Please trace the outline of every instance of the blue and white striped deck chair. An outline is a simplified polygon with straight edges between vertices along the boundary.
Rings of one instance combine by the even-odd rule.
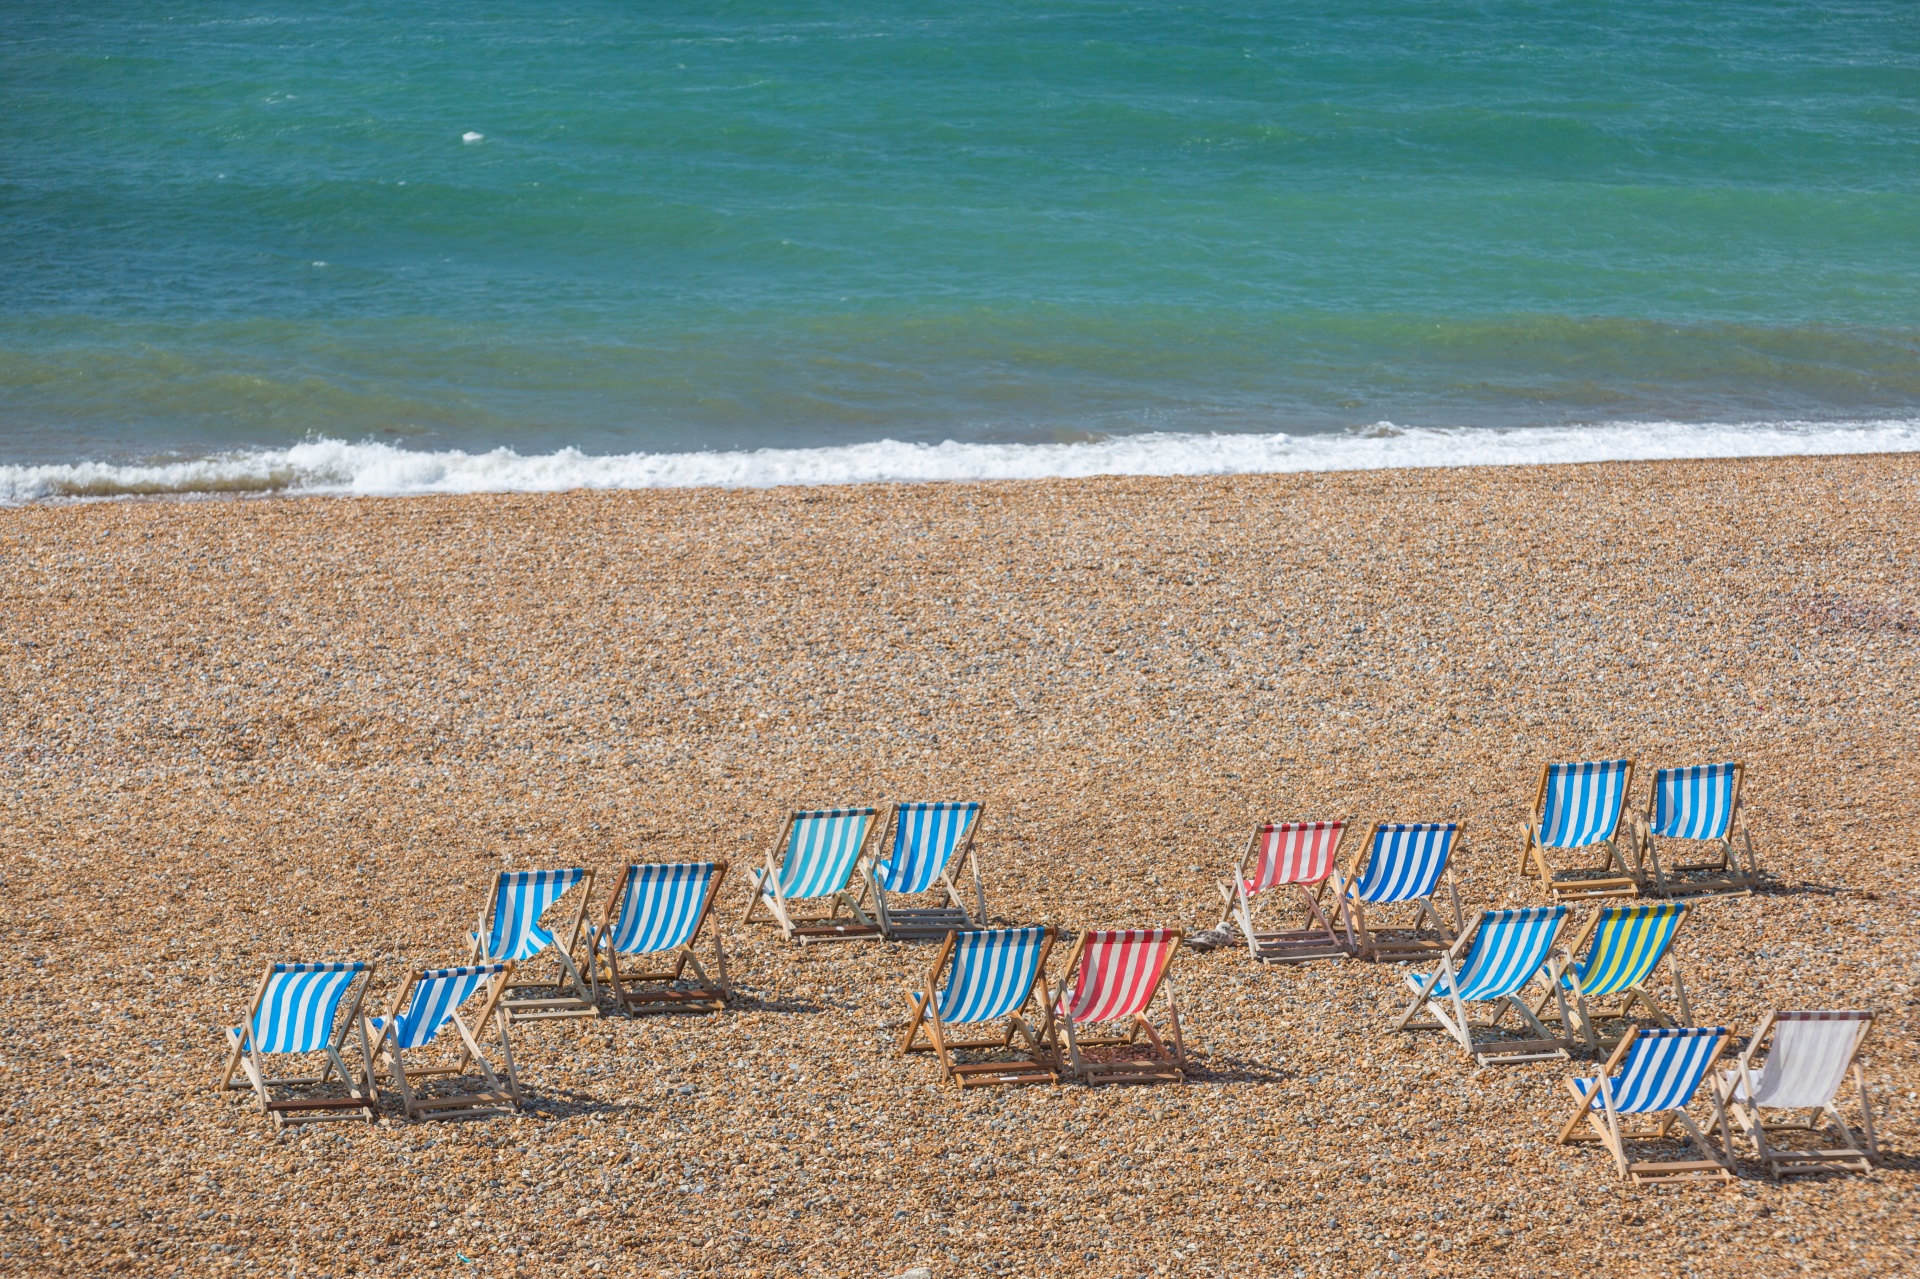
[[[1053,927],[1028,927],[948,933],[931,969],[924,990],[909,991],[911,1017],[895,1055],[933,1050],[941,1063],[943,1077],[962,1086],[1058,1082],[1058,1058],[1051,1046],[1052,1013],[1044,978],[1044,967],[1056,936]],[[954,1055],[961,1051],[1012,1051],[1016,1033],[1026,1041],[1026,1057],[1016,1060],[957,1062]],[[1002,1022],[1002,1032],[998,1037],[963,1040],[948,1038],[949,1027]],[[1024,1014],[1038,987],[1040,1025],[1030,1025]],[[924,1029],[928,1042],[919,1042]]]
[[[262,975],[242,1024],[226,1030],[230,1052],[218,1086],[224,1090],[252,1089],[264,1113],[271,1115],[277,1128],[293,1123],[352,1118],[361,1111],[368,1120],[378,1119],[378,1095],[360,1009],[376,965],[355,962],[275,963]],[[264,1059],[268,1056],[321,1054],[318,1074],[269,1077]],[[313,1089],[337,1078],[347,1096],[274,1097],[274,1089]],[[339,1053],[350,1034],[357,1034],[364,1070],[357,1082]],[[234,1080],[244,1072],[244,1083]]]
[[[886,833],[879,842],[884,855],[877,854],[865,873],[875,899],[875,911],[882,934],[890,939],[943,936],[946,932],[984,927],[986,912],[983,882],[974,843],[984,806],[977,802],[895,803]],[[953,881],[952,872],[963,859],[971,864],[977,913],[970,911]],[[898,902],[897,898],[930,892],[941,893],[940,905],[915,907]]]
[[[1596,908],[1567,952],[1571,956],[1585,954],[1576,962],[1557,962],[1549,966],[1554,988],[1534,1006],[1544,1016],[1547,997],[1559,999],[1562,1024],[1569,1026],[1564,995],[1574,996],[1574,1019],[1590,1048],[1596,1055],[1617,1040],[1600,1036],[1596,1023],[1627,1019],[1633,1002],[1640,1002],[1659,1027],[1691,1024],[1692,1013],[1682,978],[1669,957],[1676,932],[1688,913],[1688,904],[1676,902],[1641,902]],[[1678,1020],[1661,1006],[1647,985],[1661,961],[1667,960],[1678,1013]],[[1603,1008],[1599,1001],[1612,997],[1618,1002],[1614,1008]]]
[[[865,913],[849,888],[858,861],[877,828],[875,807],[792,812],[766,858],[764,868],[751,873],[749,901],[741,923],[753,923],[756,910],[764,904],[788,940],[843,940],[880,935],[878,924]],[[803,914],[796,909],[796,902],[827,898],[827,910]]]
[[[1462,827],[1457,823],[1375,823],[1344,874],[1335,875],[1335,903],[1357,955],[1372,959],[1407,959],[1443,951],[1453,943],[1462,925],[1457,886],[1451,871],[1451,855],[1461,840]],[[1415,911],[1411,921],[1382,924],[1378,917],[1378,908],[1410,903]],[[1450,895],[1452,924],[1443,919],[1433,899],[1444,878]],[[1369,908],[1374,908],[1374,922],[1369,923]],[[1438,933],[1438,940],[1421,934]]]
[[[1742,803],[1744,765],[1740,760],[1715,764],[1659,769],[1654,776],[1646,812],[1635,820],[1638,861],[1643,873],[1651,866],[1650,891],[1662,897],[1684,896],[1750,895],[1759,875]],[[1660,841],[1686,841],[1710,845],[1709,860],[1666,866],[1660,854]]]
[[[586,867],[531,871],[499,871],[493,892],[482,912],[477,930],[471,933],[470,963],[512,962],[521,974],[533,960],[550,955],[559,969],[552,980],[526,981],[517,975],[501,1004],[514,1021],[597,1016],[599,1011],[589,986],[572,957],[586,936],[586,918],[595,873]],[[550,931],[541,921],[563,897],[577,888],[579,893],[573,905],[565,908],[558,932]]]
[[[616,1004],[630,1016],[641,1013],[721,1011],[730,995],[725,956],[717,928],[712,937],[718,981],[709,977],[693,949],[707,920],[729,863],[715,862],[628,865],[605,904],[599,924],[594,930],[589,975],[597,995],[604,974]],[[621,967],[621,957],[660,956],[647,965]],[[694,975],[691,988],[677,988],[690,964]]]
[[[1558,1136],[1560,1144],[1598,1140],[1613,1154],[1619,1176],[1636,1184],[1665,1181],[1729,1182],[1734,1178],[1731,1133],[1720,1094],[1714,1087],[1707,1090],[1721,1140],[1718,1151],[1685,1110],[1731,1038],[1725,1028],[1635,1028],[1622,1039],[1598,1077],[1566,1080],[1577,1105]],[[1676,1123],[1707,1159],[1650,1161],[1632,1159],[1627,1142],[1671,1142]],[[1644,1117],[1639,1127],[1622,1121],[1628,1116]]]
[[[1567,1048],[1545,1027],[1519,994],[1546,965],[1569,907],[1555,906],[1481,912],[1430,973],[1407,973],[1405,980],[1416,996],[1393,1030],[1445,1029],[1480,1066],[1568,1058]],[[1493,1001],[1497,1011],[1484,1028],[1494,1029],[1510,1008],[1536,1033],[1533,1039],[1476,1041],[1466,1005]],[[1428,1019],[1415,1021],[1424,1009]]]
[[[515,965],[506,961],[457,967],[417,970],[397,995],[387,1016],[369,1019],[375,1058],[384,1063],[402,1096],[408,1120],[463,1118],[521,1108],[522,1100],[512,1059],[509,1019],[501,1003]],[[462,1048],[454,1064],[426,1065],[406,1062],[406,1053],[427,1050],[449,1023],[455,1027]],[[485,1084],[484,1091],[459,1093],[429,1091],[426,1080],[464,1075],[476,1067]],[[478,1037],[490,1024],[497,1030],[504,1081],[484,1054]],[[484,998],[471,1024],[460,1014],[459,1008],[484,988]]]
[[[1621,838],[1634,766],[1632,758],[1543,765],[1520,856],[1519,873],[1537,875],[1552,901],[1638,896],[1641,886],[1641,872],[1627,861],[1631,847],[1622,849]],[[1556,869],[1549,860],[1549,852],[1578,850],[1603,845],[1604,855],[1599,867],[1582,870]]]

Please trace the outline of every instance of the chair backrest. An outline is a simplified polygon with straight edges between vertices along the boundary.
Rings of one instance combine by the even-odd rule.
[[[882,889],[903,894],[924,892],[933,884],[973,827],[982,808],[979,802],[898,803],[893,842],[886,859],[874,868]]]
[[[1072,991],[1060,999],[1058,1007],[1078,1022],[1101,1022],[1128,1018],[1145,1009],[1153,1000],[1168,962],[1183,937],[1179,929],[1091,930],[1079,947],[1079,961]]]
[[[395,1044],[404,1049],[427,1047],[452,1017],[455,1011],[489,979],[506,969],[507,963],[500,962],[421,971],[412,989],[406,1009],[396,1016],[393,1029]]]
[[[1036,981],[1047,930],[1042,926],[1025,927],[958,933],[951,958],[948,980],[939,997],[938,1011],[941,1022],[954,1024],[987,1021],[1016,1012],[1025,1004]]]
[[[1611,838],[1617,829],[1625,803],[1627,787],[1632,768],[1631,759],[1552,764],[1546,768],[1545,788],[1540,800],[1539,825],[1540,843],[1549,848],[1575,849]]]
[[[1245,892],[1252,895],[1274,886],[1295,883],[1318,884],[1331,873],[1335,854],[1345,822],[1315,822],[1266,823],[1257,829],[1254,836],[1252,874],[1245,880]]]
[[[1458,828],[1456,823],[1432,824],[1381,823],[1376,829],[1365,867],[1355,887],[1361,900],[1372,903],[1401,902],[1430,896],[1446,868]]]
[[[1566,905],[1487,911],[1480,916],[1472,945],[1454,980],[1455,993],[1463,1000],[1497,999],[1520,991],[1546,961],[1558,930],[1570,910]]]
[[[1643,982],[1666,954],[1689,909],[1685,903],[1640,904],[1601,907],[1586,954],[1573,973],[1582,993],[1589,997],[1617,994]]]
[[[253,1046],[262,1053],[305,1053],[323,1049],[331,1042],[337,1009],[355,978],[369,967],[365,962],[281,963],[273,965],[248,1029]]]
[[[540,917],[566,892],[580,883],[588,872],[583,868],[534,871],[503,871],[498,874],[485,955],[492,961],[522,961],[537,955],[556,942],[554,936],[539,923]]]
[[[1726,1029],[1718,1027],[1638,1029],[1618,1074],[1609,1082],[1615,1110],[1620,1113],[1653,1113],[1687,1106],[1711,1064]]]
[[[1653,810],[1650,824],[1653,835],[1668,838],[1706,840],[1725,838],[1730,828],[1736,796],[1740,765],[1734,762],[1661,769],[1656,772],[1652,790]]]
[[[877,810],[870,807],[796,812],[790,820],[790,832],[780,872],[780,893],[787,899],[819,897],[836,893],[846,886]]]
[[[1843,1009],[1839,1011],[1786,1011],[1774,1013],[1773,1039],[1755,1086],[1754,1105],[1782,1108],[1818,1108],[1830,1103],[1844,1080],[1858,1046],[1873,1021],[1872,1012]]]
[[[686,943],[696,930],[720,865],[714,862],[666,864],[636,864],[627,866],[620,912],[609,937],[619,954],[640,954],[672,949]]]

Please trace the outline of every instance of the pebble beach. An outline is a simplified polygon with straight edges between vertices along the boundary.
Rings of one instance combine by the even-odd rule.
[[[14,1000],[0,1027],[0,1274],[471,1275],[1193,1276],[1914,1274],[1917,1240],[1920,731],[1920,455],[1287,475],[369,499],[131,501],[0,510],[0,859],[9,907],[0,967]],[[994,920],[1079,928],[1214,925],[1216,888],[1258,820],[1461,821],[1460,892],[1467,911],[1543,901],[1516,869],[1521,827],[1543,762],[1619,756],[1654,767],[1741,758],[1764,892],[1698,904],[1675,945],[1697,1020],[1746,1035],[1769,1007],[1875,1009],[1866,1070],[1885,1162],[1872,1173],[1773,1185],[1747,1154],[1728,1188],[1630,1188],[1597,1145],[1555,1146],[1583,1060],[1478,1069],[1442,1034],[1392,1035],[1406,964],[1259,965],[1240,947],[1177,956],[1170,975],[1196,1061],[1188,1084],[959,1091],[891,1048],[936,945],[871,941],[800,947],[740,920],[747,880],[790,809],[921,799],[984,801],[978,845]],[[723,1014],[523,1024],[513,1041],[527,1113],[455,1124],[333,1123],[278,1134],[245,1093],[214,1090],[225,1044],[264,966],[281,959],[373,959],[381,1009],[409,966],[458,962],[495,871],[584,864],[599,871],[595,908],[625,861],[730,860],[717,913],[737,996]]]

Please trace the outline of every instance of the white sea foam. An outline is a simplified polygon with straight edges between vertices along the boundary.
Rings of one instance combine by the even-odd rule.
[[[1920,419],[1828,423],[1783,422],[1739,424],[1627,423],[1509,429],[1397,428],[1386,422],[1367,430],[1312,435],[1150,433],[1074,443],[910,443],[890,440],[820,448],[592,455],[571,448],[528,457],[506,448],[481,453],[406,450],[386,444],[315,438],[288,448],[235,451],[193,460],[148,464],[0,465],[0,503],[135,496],[240,493],[383,496],[493,492],[993,480],[1112,475],[1204,475],[1671,459],[1920,451]]]

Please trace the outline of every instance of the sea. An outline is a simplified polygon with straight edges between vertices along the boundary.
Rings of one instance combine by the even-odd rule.
[[[1920,449],[1920,8],[1909,0],[1683,4],[1350,0],[1344,3],[917,0],[230,3],[14,0],[0,9],[0,503],[160,494],[411,493],[1265,471]]]

